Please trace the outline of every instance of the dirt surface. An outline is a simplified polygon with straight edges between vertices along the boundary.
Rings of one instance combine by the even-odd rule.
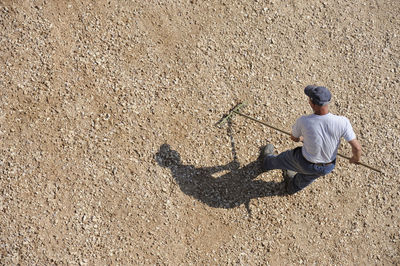
[[[399,77],[400,55],[399,29],[400,6],[398,0],[354,1],[197,1],[0,1],[0,264],[42,265],[57,264],[144,264],[195,265],[212,264],[273,265],[282,264],[390,265],[400,263],[400,162],[400,94]],[[334,172],[318,180],[299,194],[282,196],[281,171],[260,172],[256,162],[260,147],[271,141],[280,152],[297,146],[285,135],[239,116],[234,117],[231,124],[219,128],[214,125],[238,102],[247,102],[242,112],[287,131],[298,116],[312,112],[302,89],[309,84],[325,85],[333,92],[331,112],[348,117],[363,147],[363,162],[383,170],[381,174],[339,158]],[[350,155],[349,145],[342,143],[340,153]]]

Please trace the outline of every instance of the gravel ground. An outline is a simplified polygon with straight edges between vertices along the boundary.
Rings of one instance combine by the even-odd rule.
[[[400,6],[397,0],[356,1],[260,1],[200,1],[196,0],[174,1],[0,1],[0,264],[13,265],[85,264],[90,265],[119,264],[138,264],[201,265],[205,264],[280,265],[292,264],[383,265],[400,264],[400,193],[399,189],[400,155],[400,88],[399,84],[400,44],[398,35]],[[287,136],[239,116],[234,117],[231,124],[218,127],[214,125],[239,102],[248,103],[242,112],[288,131],[298,116],[311,112],[302,89],[309,84],[326,85],[333,93],[332,112],[349,118],[363,147],[363,162],[381,169],[381,174],[339,158],[334,172],[320,179],[300,193],[290,196],[282,195],[281,171],[260,173],[256,161],[260,147],[271,141],[280,152],[296,146]],[[349,145],[343,143],[340,152],[349,156]]]

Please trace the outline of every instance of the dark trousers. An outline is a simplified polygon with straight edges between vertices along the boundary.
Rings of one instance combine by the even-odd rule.
[[[267,156],[264,159],[263,166],[266,171],[274,169],[291,170],[297,172],[293,179],[289,182],[287,188],[289,194],[293,194],[303,189],[310,184],[319,177],[325,175],[329,173],[334,169],[336,160],[331,164],[323,166],[308,162],[302,155],[301,147],[298,147],[292,150],[288,150],[276,156],[273,155]]]

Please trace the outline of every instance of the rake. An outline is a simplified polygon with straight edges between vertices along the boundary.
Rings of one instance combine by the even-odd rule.
[[[218,126],[220,126],[228,121],[232,118],[234,114],[237,114],[248,119],[261,124],[268,127],[287,135],[291,135],[292,134],[288,132],[271,125],[259,120],[247,115],[240,112],[240,108],[244,107],[246,103],[240,103],[237,105],[232,109],[230,111],[227,115],[223,117],[220,121],[215,124]],[[377,172],[382,173],[382,171],[378,169],[361,162],[359,162],[355,164],[357,164],[361,165]],[[338,156],[350,160],[350,157],[346,156],[342,154],[338,153]]]

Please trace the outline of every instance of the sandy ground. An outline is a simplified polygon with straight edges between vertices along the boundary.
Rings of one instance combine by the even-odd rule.
[[[90,265],[120,264],[213,265],[286,265],[290,264],[383,265],[400,264],[400,162],[400,94],[399,77],[400,55],[399,28],[400,5],[397,0],[353,1],[264,1],[258,0],[236,1],[171,1],[0,1],[0,264],[13,265],[85,264]],[[239,116],[234,116],[231,125],[214,126],[236,103],[247,102],[242,112],[287,131],[299,115],[311,113],[302,89],[309,84],[326,85],[333,93],[332,112],[349,118],[363,147],[363,162],[381,169],[381,174],[339,158],[334,172],[318,180],[299,194],[282,196],[281,171],[260,173],[256,161],[260,147],[271,141],[280,152],[297,146],[285,135]],[[349,145],[342,143],[340,153],[350,155]]]

